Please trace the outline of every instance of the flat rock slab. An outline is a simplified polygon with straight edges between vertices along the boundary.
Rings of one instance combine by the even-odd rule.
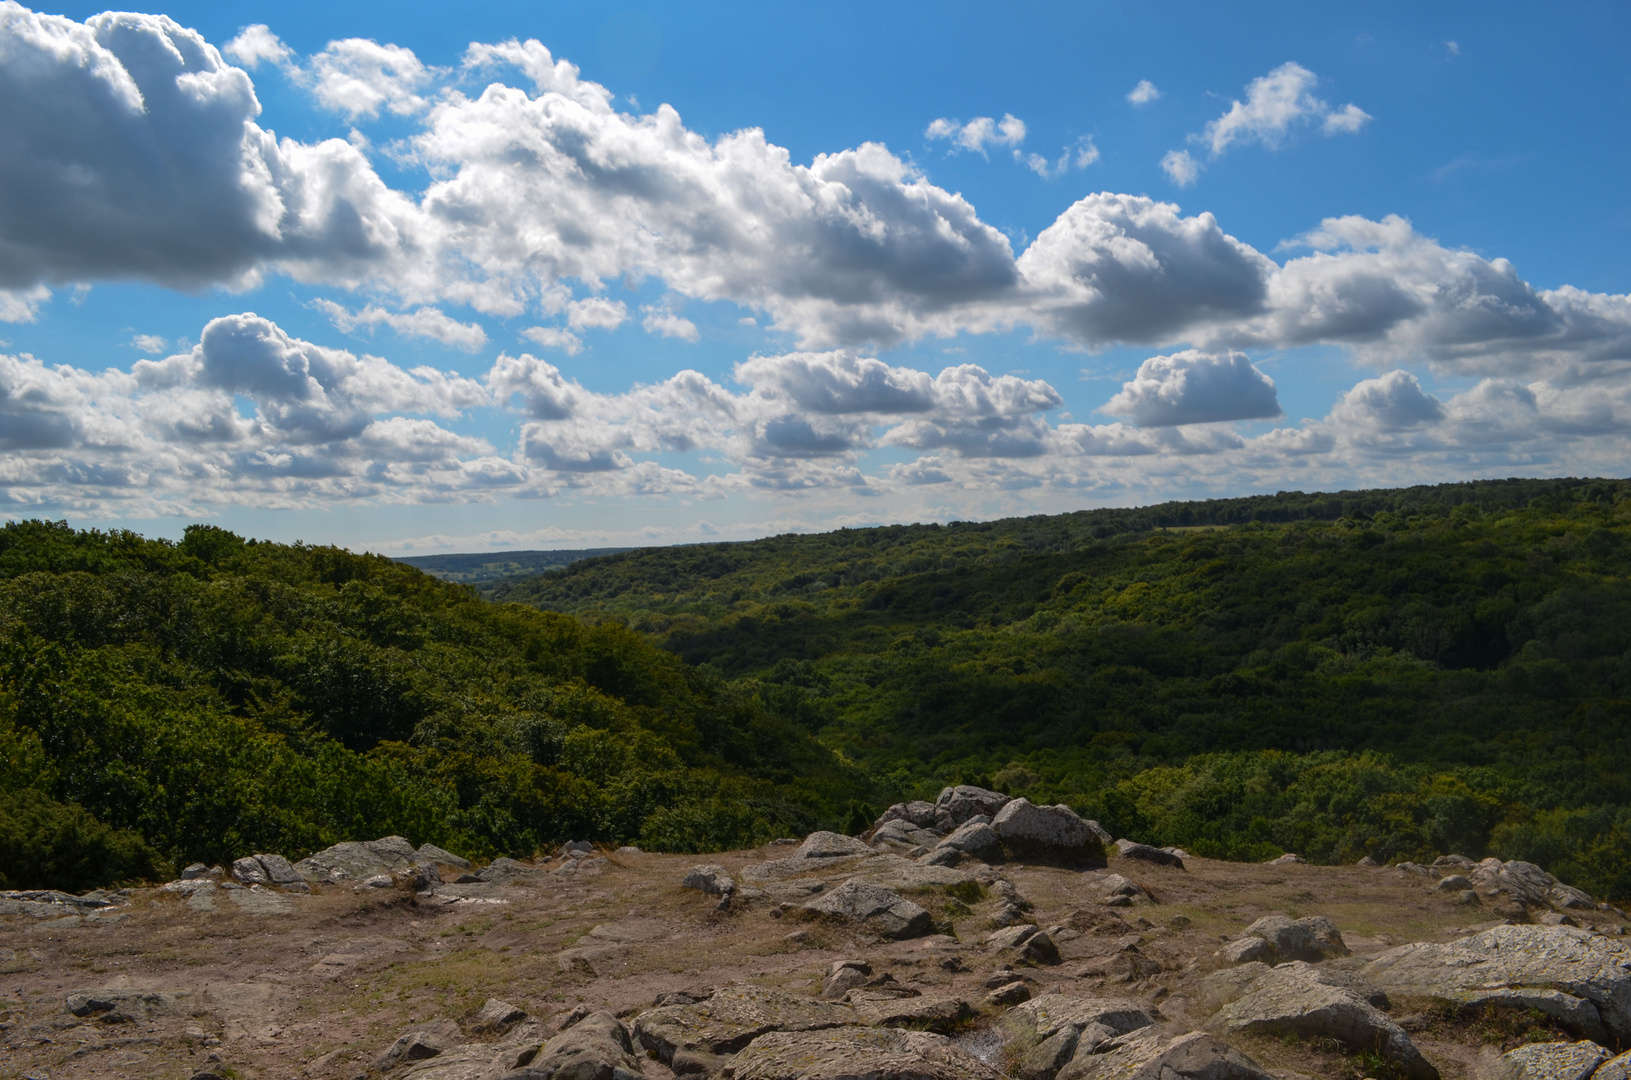
[[[226,894],[237,907],[248,913],[263,915],[291,914],[295,909],[294,903],[288,896],[258,888],[225,890]]]
[[[756,1039],[734,1059],[734,1080],[976,1080],[1001,1080],[1000,1073],[947,1038],[932,1033],[884,1028],[845,1027],[818,1031],[773,1032]]]
[[[974,1014],[970,1003],[960,998],[945,996],[929,996],[901,997],[856,990],[849,993],[847,1000],[864,1023],[878,1027],[904,1027],[947,1034]]]
[[[893,939],[919,937],[933,932],[933,920],[927,910],[889,889],[853,878],[802,906],[801,911],[813,916],[856,921],[883,937]]]
[[[1423,1058],[1405,1031],[1345,979],[1327,978],[1321,970],[1300,960],[1263,970],[1240,998],[1222,1007],[1211,1023],[1226,1034],[1294,1035],[1304,1038],[1332,1037],[1358,1050],[1375,1051],[1411,1080],[1438,1080],[1438,1071]]]
[[[868,861],[858,868],[857,876],[883,887],[898,890],[914,890],[962,886],[977,880],[973,874],[944,866],[925,865],[896,855],[882,855]]]
[[[107,1022],[125,1022],[146,1020],[158,1016],[173,1015],[183,1010],[183,1002],[190,996],[184,991],[146,991],[122,988],[106,988],[77,991],[66,996],[65,1008],[72,1015],[83,1018],[99,1018]]]
[[[1003,1016],[1000,1022],[1011,1040],[1024,1044],[1041,1042],[1066,1028],[1084,1029],[1095,1024],[1104,1025],[1119,1035],[1150,1026],[1162,1019],[1159,1011],[1153,1006],[1138,999],[1082,997],[1054,993],[1041,995],[1015,1007]]]
[[[671,1063],[676,1052],[716,1055],[735,1053],[760,1036],[773,1031],[807,1031],[858,1024],[856,1011],[846,1006],[810,999],[756,986],[740,985],[719,990],[706,1000],[692,1004],[659,1007],[639,1015],[634,1022],[634,1039],[641,1047],[657,1055],[664,1064]]]
[[[1571,1042],[1524,1045],[1503,1055],[1491,1072],[1497,1080],[1586,1080],[1593,1077],[1601,1065],[1609,1059],[1611,1053],[1592,1041]]]
[[[1362,969],[1372,983],[1389,994],[1413,995],[1469,1007],[1492,1005],[1536,1008],[1557,1018],[1585,1038],[1631,1040],[1631,943],[1576,928],[1518,925],[1497,927],[1447,944],[1415,943],[1389,950]]]
[[[1275,1080],[1270,1074],[1253,1060],[1211,1034],[1192,1032],[1175,1037],[1164,1037],[1146,1029],[1115,1041],[1104,1053],[1078,1054],[1058,1074],[1059,1080]]]
[[[742,879],[757,882],[777,881],[788,878],[817,874],[833,867],[850,865],[857,859],[867,859],[877,857],[877,853],[868,848],[865,855],[852,854],[829,857],[800,858],[791,856],[746,866],[740,872]]]

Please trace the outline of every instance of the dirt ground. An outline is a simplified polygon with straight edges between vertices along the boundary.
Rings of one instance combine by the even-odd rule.
[[[788,853],[774,847],[709,857],[611,853],[598,874],[556,874],[561,860],[464,902],[422,898],[407,890],[324,886],[313,896],[292,896],[285,912],[255,913],[223,901],[210,911],[195,910],[178,894],[141,889],[107,915],[46,920],[19,915],[0,916],[0,1078],[188,1078],[201,1071],[243,1078],[356,1078],[407,1028],[439,1017],[467,1025],[488,998],[503,998],[545,1023],[583,1003],[631,1017],[665,992],[699,990],[745,981],[814,996],[831,962],[855,957],[921,991],[962,996],[979,1007],[989,978],[1011,960],[985,950],[999,896],[987,889],[958,899],[938,889],[908,895],[932,912],[950,934],[886,943],[853,926],[808,920],[762,899],[718,910],[718,898],[680,887],[687,870],[701,861],[722,864],[740,880],[743,867]],[[1145,997],[1177,1028],[1200,1028],[1207,1018],[1196,987],[1221,945],[1263,914],[1324,915],[1339,927],[1355,956],[1334,963],[1352,966],[1406,941],[1447,941],[1497,921],[1490,912],[1431,892],[1426,881],[1386,868],[1251,865],[1191,859],[1182,871],[1112,857],[1109,868],[1146,886],[1156,903],[1106,909],[1081,873],[1010,865],[994,867],[1032,907],[1028,916],[1043,928],[1060,928],[1061,964],[1022,969],[1034,991]],[[1392,1011],[1447,1080],[1477,1076],[1501,1050],[1544,1034],[1525,1018],[1447,1019],[1395,1002]],[[1286,1040],[1241,1041],[1240,1049],[1284,1075],[1354,1078],[1376,1074],[1338,1046]],[[117,1022],[73,1016],[64,1002],[74,992],[112,987],[177,995],[162,1014]],[[816,875],[835,885],[855,869],[840,864]],[[1588,916],[1609,933],[1624,933],[1619,918]],[[671,1080],[661,1064],[646,1062],[648,1078]],[[988,1026],[1000,1009],[982,1009],[973,1027]]]

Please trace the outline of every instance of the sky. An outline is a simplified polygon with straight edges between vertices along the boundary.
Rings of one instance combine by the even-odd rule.
[[[71,4],[40,12],[0,1],[0,514],[173,537],[199,520],[253,536],[399,554],[690,542],[898,522],[968,520],[1263,492],[1392,486],[1497,476],[1626,475],[1631,439],[1631,7],[1618,3],[1560,5],[1028,4],[175,3],[141,14]]]

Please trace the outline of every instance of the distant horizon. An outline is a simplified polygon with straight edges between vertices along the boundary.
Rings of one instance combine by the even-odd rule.
[[[0,7],[0,517],[44,516],[171,537],[197,519],[245,534],[407,554],[685,544],[911,521],[983,520],[1265,492],[1616,472],[1631,458],[1631,212],[1628,84],[1620,44],[1631,37],[1631,7],[1598,1],[1543,11],[1513,4],[1291,11],[1280,5],[1043,4],[1000,13],[983,4],[826,5],[819,16],[777,5],[447,6],[170,1],[146,14]]]

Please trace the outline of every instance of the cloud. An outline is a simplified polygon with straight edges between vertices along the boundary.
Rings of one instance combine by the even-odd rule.
[[[1162,96],[1160,91],[1149,79],[1141,79],[1126,96],[1126,100],[1131,104],[1136,106],[1145,105],[1158,99]]]
[[[253,122],[261,109],[247,73],[228,64],[208,41],[163,16],[105,13],[81,22],[35,13],[7,0],[0,4],[0,288],[27,290],[41,284],[133,278],[173,287],[248,286],[270,265],[306,280],[324,279],[353,286],[413,229],[411,200],[386,188],[356,148],[336,139],[313,145],[277,140]]]
[[[1044,179],[1052,179],[1062,175],[1071,168],[1085,168],[1099,160],[1100,152],[1090,137],[1082,137],[1074,148],[1066,146],[1060,157],[1051,163],[1042,155],[1034,153],[1023,154],[1018,149],[1014,151],[1015,159],[1025,164]]]
[[[1445,412],[1443,403],[1423,390],[1419,382],[1413,375],[1401,370],[1394,370],[1378,378],[1363,381],[1346,392],[1332,410],[1331,418],[1345,426],[1391,432],[1413,428],[1443,419]]]
[[[1326,136],[1357,133],[1372,117],[1351,102],[1336,109],[1311,93],[1318,80],[1314,73],[1291,61],[1248,83],[1245,102],[1235,99],[1226,113],[1208,123],[1201,134],[1190,136],[1190,141],[1205,147],[1213,160],[1221,156],[1232,146],[1256,143],[1277,150],[1293,129],[1314,124]],[[1160,163],[1172,181],[1182,187],[1196,182],[1203,165],[1185,150],[1168,151]]]
[[[162,352],[168,345],[168,340],[159,335],[143,334],[136,334],[130,342],[133,347],[144,353],[155,354]]]
[[[567,307],[569,325],[575,330],[590,328],[614,330],[627,320],[627,306],[620,301],[592,297],[571,302]]]
[[[700,333],[697,327],[689,320],[672,312],[665,304],[656,306],[642,306],[641,310],[643,315],[642,326],[648,332],[679,339],[694,343],[700,339]]]
[[[265,24],[253,24],[243,28],[236,36],[223,47],[223,52],[247,68],[254,70],[263,62],[269,62],[275,66],[284,67],[291,64],[295,51],[281,41]]]
[[[357,38],[331,41],[323,51],[313,56],[298,77],[324,107],[345,114],[349,120],[377,118],[382,107],[399,116],[413,115],[428,108],[430,102],[418,93],[432,81],[434,74],[408,48]]]
[[[1088,345],[1116,341],[1156,343],[1173,340],[1213,323],[1233,323],[1253,317],[1265,309],[1274,262],[1222,231],[1210,213],[1184,218],[1176,205],[1141,197],[1102,193],[1079,200],[1038,236],[1017,262],[1029,295],[1030,321],[1047,332]]]
[[[884,348],[924,338],[1027,328],[1085,350],[1124,343],[1216,349],[1335,344],[1380,367],[1422,360],[1455,374],[1571,384],[1621,378],[1631,360],[1631,302],[1622,296],[1529,285],[1509,263],[1442,246],[1398,219],[1333,218],[1300,240],[1312,250],[1279,264],[1227,234],[1212,216],[1129,195],[1101,192],[1072,204],[1021,254],[962,197],[937,186],[913,163],[872,142],[798,163],[755,128],[704,139],[666,105],[644,115],[615,111],[610,93],[535,41],[472,45],[456,81],[393,46],[337,41],[305,67],[344,112],[406,110],[414,129],[392,152],[431,179],[414,195],[387,186],[358,145],[278,139],[256,123],[260,108],[251,79],[200,36],[161,16],[106,13],[81,23],[0,2],[0,319],[33,319],[54,285],[129,278],[180,288],[247,287],[272,272],[327,289],[362,291],[374,302],[349,317],[470,347],[481,327],[439,315],[450,304],[505,318],[563,316],[565,325],[524,331],[541,348],[581,349],[580,330],[609,327],[617,308],[597,295],[574,301],[566,283],[596,295],[604,283],[657,278],[672,301],[639,312],[649,331],[697,341],[702,331],[676,313],[684,301],[731,301],[806,350]],[[1197,141],[1210,151],[1174,151],[1173,177],[1194,179],[1198,155],[1254,141],[1273,145],[1300,128],[1342,132],[1364,122],[1362,111],[1322,103],[1308,70],[1289,64],[1256,81]],[[1021,124],[945,122],[940,128],[953,147],[1018,146]],[[268,40],[243,32],[233,52],[270,59]],[[1054,175],[1064,159],[1034,163],[1020,159]],[[527,89],[497,81],[518,72]],[[1070,153],[1079,168],[1091,141]]]
[[[1233,145],[1256,142],[1276,149],[1294,126],[1316,122],[1325,135],[1357,132],[1371,117],[1351,103],[1336,110],[1310,93],[1319,80],[1311,71],[1294,62],[1289,62],[1248,84],[1246,102],[1235,100],[1224,115],[1208,123],[1198,140],[1217,158]]]
[[[30,323],[37,320],[40,306],[50,299],[51,294],[49,289],[41,284],[31,287],[12,289],[0,289],[0,322],[13,323]]]
[[[1187,150],[1173,150],[1164,155],[1160,163],[1163,170],[1174,183],[1181,187],[1186,187],[1195,183],[1199,176],[1202,166]]]
[[[334,326],[344,332],[366,329],[371,333],[375,327],[382,325],[389,327],[400,336],[427,338],[451,347],[473,352],[483,347],[488,340],[485,331],[479,324],[458,322],[436,308],[423,307],[411,312],[392,313],[376,305],[369,305],[357,312],[352,312],[332,301],[322,298],[312,301],[312,306],[323,312]]]
[[[1274,418],[1282,415],[1273,382],[1252,365],[1246,354],[1236,351],[1220,354],[1188,350],[1174,354],[1148,358],[1142,363],[1137,374],[1101,410],[1107,414],[1127,417],[1141,427],[1162,427],[1215,422]]]
[[[952,151],[965,150],[987,156],[987,147],[999,145],[1017,147],[1023,143],[1028,131],[1023,121],[1007,113],[999,122],[989,117],[977,117],[965,124],[959,121],[943,118],[935,119],[925,131],[925,137],[931,140],[946,140],[952,144]]]
[[[542,347],[560,349],[571,355],[575,355],[582,350],[582,340],[570,331],[556,327],[533,326],[524,329],[520,332],[522,337]]]

